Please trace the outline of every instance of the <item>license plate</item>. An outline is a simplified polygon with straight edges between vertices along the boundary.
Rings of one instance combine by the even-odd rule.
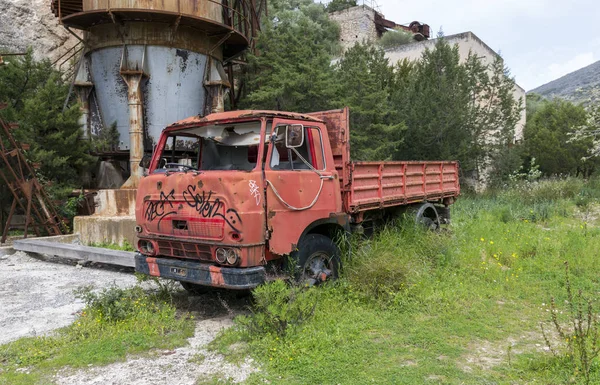
[[[170,270],[170,272],[176,275],[184,277],[187,276],[187,269],[181,268],[177,268],[171,267]]]

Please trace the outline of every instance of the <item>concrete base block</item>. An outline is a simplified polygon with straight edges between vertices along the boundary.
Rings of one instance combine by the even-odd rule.
[[[135,216],[135,206],[137,189],[115,189],[111,190],[99,190],[94,198],[95,206],[95,211],[94,215],[99,216],[113,217],[120,216]]]
[[[74,233],[79,233],[81,245],[102,244],[117,244],[122,246],[126,241],[135,248],[137,243],[137,238],[135,230],[136,222],[135,217],[131,216],[117,216],[113,217],[99,216],[80,216],[74,218]]]

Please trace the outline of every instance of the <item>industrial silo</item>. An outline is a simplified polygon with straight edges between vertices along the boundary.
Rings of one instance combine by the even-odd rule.
[[[172,122],[195,115],[201,115],[222,110],[225,97],[231,87],[232,67],[237,59],[251,44],[258,28],[259,18],[265,0],[161,0],[52,0],[52,10],[65,27],[82,31],[83,55],[77,66],[74,88],[82,105],[83,113],[82,122],[86,133],[95,134],[115,126],[118,133],[118,145],[108,150],[113,156],[130,160],[125,173],[130,176],[122,187],[135,188],[141,174],[139,164],[144,152],[151,152],[162,129]]]

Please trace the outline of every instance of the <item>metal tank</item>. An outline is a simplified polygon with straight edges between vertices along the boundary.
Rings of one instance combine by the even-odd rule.
[[[53,0],[51,6],[54,13],[68,30],[77,29],[83,31],[84,52],[77,67],[74,88],[82,107],[82,124],[85,135],[97,135],[115,125],[119,135],[118,145],[105,151],[115,156],[127,156],[130,164],[125,172],[129,177],[122,188],[136,188],[142,171],[139,164],[145,152],[151,152],[163,128],[173,122],[192,116],[222,111],[226,96],[234,82],[230,77],[235,60],[251,45],[259,27],[258,17],[266,7],[267,0]]]

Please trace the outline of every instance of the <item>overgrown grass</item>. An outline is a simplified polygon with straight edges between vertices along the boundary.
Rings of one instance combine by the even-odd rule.
[[[0,346],[0,384],[12,385],[27,384],[51,384],[51,376],[59,369],[66,366],[77,368],[93,364],[101,365],[124,359],[127,354],[144,352],[154,348],[168,349],[185,344],[187,338],[193,334],[193,323],[188,316],[177,316],[176,310],[162,290],[147,292],[139,286],[127,289],[111,287],[97,294],[88,288],[80,289],[77,294],[85,300],[86,305],[73,324],[60,330],[50,336],[22,338],[13,342]]]
[[[124,241],[122,245],[110,243],[93,243],[88,246],[114,250],[129,251],[136,251],[135,247],[128,242],[129,241]]]
[[[599,189],[598,182],[570,179],[531,183],[479,197],[462,197],[453,207],[453,223],[448,230],[438,233],[426,233],[409,226],[390,225],[373,238],[353,245],[352,259],[345,262],[345,271],[337,283],[309,291],[301,303],[315,303],[312,313],[281,333],[270,326],[268,314],[292,314],[299,301],[290,301],[278,283],[255,292],[256,302],[278,295],[272,309],[256,308],[253,321],[241,317],[236,327],[225,332],[212,345],[213,349],[237,359],[248,353],[265,368],[251,377],[249,383],[307,384],[422,383],[581,383],[585,380],[564,354],[555,356],[546,350],[539,322],[549,322],[548,305],[552,296],[559,305],[569,298],[565,288],[564,261],[570,263],[572,288],[593,296],[599,292],[597,255],[600,248],[600,230],[597,226]],[[600,383],[600,373],[596,357],[590,367],[590,383]],[[582,207],[588,214],[582,218]]]

